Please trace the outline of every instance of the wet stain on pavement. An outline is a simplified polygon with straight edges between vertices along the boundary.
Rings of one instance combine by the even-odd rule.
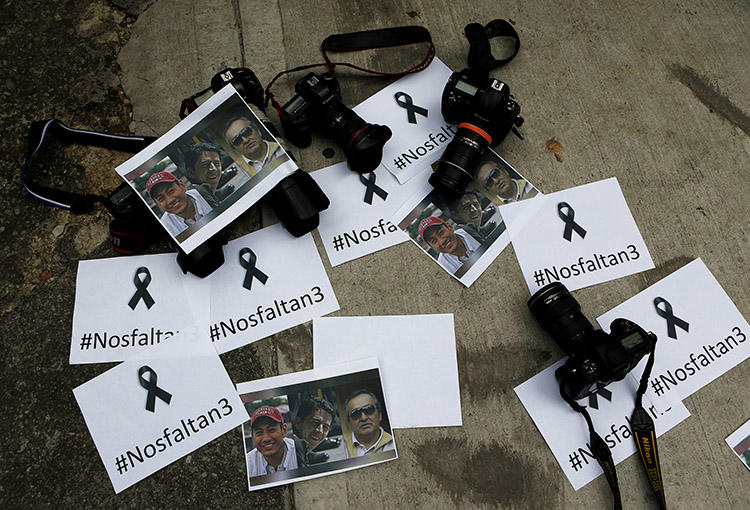
[[[681,83],[690,89],[694,96],[706,106],[708,107],[711,112],[717,114],[735,126],[741,129],[746,135],[750,135],[750,117],[738,107],[725,95],[720,92],[717,87],[710,83],[706,77],[702,76],[694,69],[688,66],[684,66],[677,64],[673,64],[668,67],[672,75]]]
[[[536,463],[529,463],[523,456],[508,449],[497,443],[483,444],[473,451],[469,451],[465,440],[432,439],[415,445],[413,450],[420,467],[433,477],[439,488],[448,494],[456,506],[462,506],[462,500],[468,500],[474,505],[501,505],[507,508],[523,507],[530,508],[529,503],[541,487],[548,491],[557,484],[555,480],[549,479]],[[549,495],[539,499],[549,501]]]

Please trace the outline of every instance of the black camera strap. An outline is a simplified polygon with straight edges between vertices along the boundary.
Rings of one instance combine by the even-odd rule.
[[[130,136],[72,128],[55,119],[32,122],[29,132],[28,149],[27,156],[21,172],[21,179],[24,189],[34,198],[48,205],[68,210],[74,213],[87,213],[92,211],[96,202],[106,203],[106,197],[94,194],[83,194],[60,190],[41,185],[27,178],[27,172],[30,168],[34,158],[48,139],[55,138],[66,143],[76,143],[120,151],[135,153],[140,151],[157,138],[149,136]]]
[[[323,66],[327,67],[329,72],[335,76],[335,66],[342,66],[347,67],[371,74],[389,77],[399,77],[407,74],[419,72],[428,67],[435,55],[435,49],[430,33],[424,26],[403,26],[332,35],[325,38],[320,48],[326,62],[300,66],[280,72],[270,81],[265,91],[265,101],[266,105],[270,102],[277,111],[281,112],[282,108],[271,92],[271,87],[277,79],[286,74]],[[349,52],[402,46],[424,42],[429,43],[426,55],[423,60],[405,71],[389,72],[383,72],[365,68],[346,62],[332,62],[327,52]]]
[[[464,32],[470,44],[467,60],[470,72],[480,81],[487,81],[490,71],[508,63],[518,54],[520,47],[520,38],[511,23],[502,19],[496,19],[483,26],[477,22],[466,25]],[[493,57],[489,40],[496,37],[508,37],[514,39],[514,49],[512,54],[506,58],[498,59]]]
[[[654,363],[656,340],[654,340],[650,354],[636,393],[635,407],[631,419],[631,428],[639,453],[644,470],[661,509],[666,510],[665,497],[657,446],[654,422],[647,410],[643,408],[642,400],[645,393]],[[596,432],[589,414],[585,407],[580,405],[563,391],[561,386],[561,396],[574,410],[582,414],[586,420],[590,436],[590,445],[591,452],[603,470],[614,498],[614,509],[619,510],[623,509],[615,465],[607,443]]]

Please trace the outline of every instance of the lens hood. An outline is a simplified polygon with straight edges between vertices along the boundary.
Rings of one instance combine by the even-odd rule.
[[[367,123],[359,132],[354,135],[348,145],[344,148],[344,152],[347,159],[348,165],[351,170],[358,173],[368,173],[374,171],[380,164],[382,160],[383,148],[385,144],[392,136],[392,132],[388,126]]]

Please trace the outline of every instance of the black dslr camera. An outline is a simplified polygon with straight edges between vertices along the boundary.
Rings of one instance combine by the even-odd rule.
[[[611,324],[609,334],[596,330],[581,312],[580,305],[562,283],[554,282],[537,291],[528,301],[528,306],[532,314],[546,332],[550,334],[561,349],[571,357],[555,373],[562,395],[573,400],[578,400],[596,392],[597,387],[621,380],[639,363],[643,356],[651,352],[656,341],[656,336],[630,321],[622,318],[615,319]]]
[[[269,193],[270,205],[283,226],[294,236],[299,237],[314,230],[319,225],[319,213],[328,208],[330,201],[322,190],[310,175],[299,169],[279,182]],[[258,108],[261,112],[265,113],[264,92],[262,85],[252,70],[245,68],[227,68],[217,73],[212,79],[210,87],[182,101],[180,113],[181,119],[197,108],[196,98],[211,90],[215,93],[227,85],[231,83],[246,102]],[[279,135],[274,125],[267,120],[262,123],[275,137]]]
[[[487,148],[501,142],[511,130],[520,137],[515,128],[522,125],[524,120],[520,114],[520,105],[510,98],[509,85],[492,77],[488,83],[478,83],[471,78],[468,70],[453,73],[444,89],[441,104],[441,111],[446,121],[458,124],[458,129],[454,138],[448,145],[438,163],[435,171],[430,177],[429,182],[446,198],[459,198],[468,184],[474,178],[480,162]]]
[[[297,146],[303,148],[309,146],[312,140],[311,133],[313,128],[320,130],[332,138],[344,152],[350,169],[358,173],[369,173],[376,169],[381,162],[383,147],[392,135],[390,127],[367,123],[352,110],[342,103],[339,83],[332,73],[318,74],[311,72],[296,83],[295,88],[296,95],[284,105],[279,112],[281,123],[286,137]]]

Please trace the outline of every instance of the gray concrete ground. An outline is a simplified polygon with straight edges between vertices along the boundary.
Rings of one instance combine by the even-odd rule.
[[[0,378],[3,398],[0,503],[3,507],[92,506],[306,508],[320,509],[373,506],[384,508],[609,508],[607,483],[601,478],[575,493],[511,389],[562,356],[531,319],[524,305],[528,294],[511,248],[505,250],[470,290],[451,279],[409,242],[328,271],[342,309],[335,316],[452,312],[455,316],[464,427],[397,431],[400,460],[375,467],[255,493],[247,494],[239,431],[226,435],[115,497],[70,390],[110,366],[71,366],[67,364],[77,260],[111,255],[107,237],[108,214],[78,217],[42,206],[22,194],[18,176],[29,121],[52,116],[79,127],[159,135],[176,123],[180,99],[203,87],[222,66],[247,65],[266,83],[279,69],[320,60],[318,45],[327,34],[406,24],[422,24],[432,31],[439,57],[454,70],[463,67],[467,46],[461,31],[466,22],[510,18],[521,36],[522,52],[497,75],[509,83],[525,115],[524,141],[509,137],[498,151],[543,191],[550,192],[616,175],[656,264],[656,269],[575,292],[591,319],[695,258],[701,256],[746,317],[750,308],[748,285],[748,158],[750,154],[750,80],[747,2],[518,2],[508,6],[485,0],[470,4],[450,2],[242,2],[237,0],[101,1],[54,4],[40,1],[6,2],[0,36],[3,110],[0,191],[6,208],[0,222],[5,283],[0,290],[4,328]],[[747,472],[733,456],[723,439],[750,416],[750,366],[746,362],[684,401],[693,416],[659,440],[666,491],[672,508],[748,508]],[[306,324],[221,357],[235,382],[311,367],[311,333]],[[43,158],[46,182],[102,192],[119,183],[111,169],[128,156],[105,151],[60,147]],[[636,458],[630,458],[618,468],[626,508],[656,508]],[[343,72],[344,99],[353,106],[389,82]],[[399,68],[414,60],[414,53],[402,49],[351,56],[351,60],[374,67]],[[331,160],[321,154],[331,143],[316,137],[312,147],[298,153],[302,166],[309,171],[343,160],[339,150]],[[236,235],[259,228],[261,216],[253,209],[233,227]],[[287,97],[290,83],[281,81],[278,96]]]

